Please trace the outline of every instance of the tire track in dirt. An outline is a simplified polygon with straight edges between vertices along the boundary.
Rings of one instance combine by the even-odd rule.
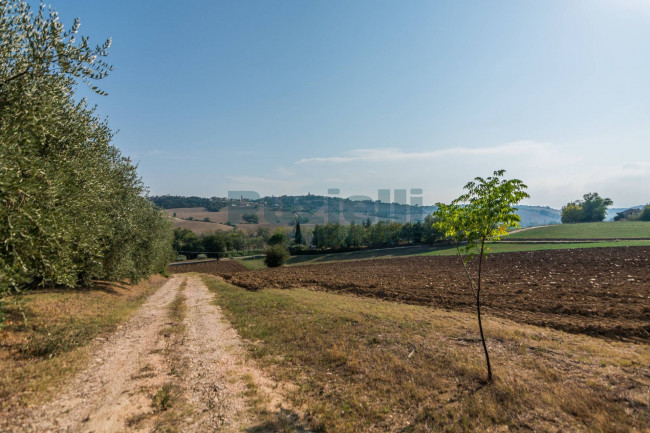
[[[123,430],[128,420],[139,413],[151,411],[151,403],[150,390],[162,384],[165,378],[167,368],[163,353],[165,346],[164,336],[160,332],[167,318],[166,310],[183,278],[173,278],[165,284],[148,299],[130,321],[122,325],[100,345],[86,369],[75,377],[62,393],[54,397],[54,401],[27,414],[27,418],[22,422],[16,420],[15,428],[8,431],[69,431],[73,432],[110,431]]]
[[[245,353],[240,339],[237,333],[225,319],[217,306],[212,303],[213,296],[201,280],[195,277],[189,277],[186,292],[186,301],[188,313],[185,319],[186,334],[181,352],[183,363],[186,367],[184,393],[195,413],[191,423],[182,430],[188,432],[227,431],[238,431],[253,424],[260,424],[262,420],[251,420],[250,409],[244,396],[251,386],[255,386],[264,402],[264,410],[271,412],[281,410],[281,399],[273,389],[277,385],[268,379],[257,369],[245,363]]]
[[[0,431],[17,432],[151,432],[169,428],[185,432],[239,431],[248,426],[258,431],[264,425],[250,406],[245,394],[253,384],[258,402],[264,401],[264,411],[282,413],[281,405],[282,399],[276,389],[276,385],[255,368],[245,363],[242,345],[237,333],[225,320],[216,306],[211,303],[213,296],[197,276],[177,276],[171,279],[147,300],[133,318],[100,343],[87,367],[70,382],[52,402],[16,415],[8,424],[0,423]],[[183,293],[185,309],[184,327],[174,336],[169,330],[174,324],[169,315],[169,307],[178,293]],[[168,383],[175,389],[171,407],[165,411],[155,402],[157,393]],[[186,287],[180,285],[187,280]]]

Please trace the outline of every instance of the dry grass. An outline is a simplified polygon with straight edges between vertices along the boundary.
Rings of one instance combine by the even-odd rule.
[[[186,280],[181,283],[179,287],[178,292],[173,301],[168,305],[168,314],[170,321],[165,329],[163,329],[163,333],[168,334],[181,334],[185,331],[185,327],[183,321],[186,315],[186,303],[185,305],[186,298],[183,292],[188,284]],[[170,345],[171,353],[168,355],[173,356],[175,347],[174,345]]]
[[[167,280],[162,277],[156,276],[147,281],[134,286],[122,284],[107,285],[99,284],[90,289],[78,290],[40,290],[7,299],[7,319],[0,335],[0,413],[18,405],[32,404],[47,399],[73,374],[83,368],[90,352],[89,345],[94,339],[115,329],[118,324],[128,319],[147,297]]]
[[[197,221],[181,220],[183,219],[174,218],[172,221],[175,228],[184,228],[188,229],[197,234],[211,233],[217,231],[230,231],[234,229],[234,227],[223,224],[218,224],[209,222]]]
[[[166,209],[165,211],[171,218],[176,228],[188,228],[197,234],[201,234],[217,230],[224,231],[228,231],[234,228],[225,224],[230,220],[239,228],[237,229],[255,233],[260,227],[265,227],[272,230],[278,227],[287,228],[290,221],[293,217],[293,214],[285,214],[276,216],[274,212],[265,216],[264,205],[261,203],[257,209],[251,208],[224,208],[218,212],[211,212],[202,207],[190,208],[178,208]],[[253,213],[258,214],[259,220],[259,224],[249,224],[245,223],[241,220],[242,214]],[[315,224],[303,224],[302,226],[305,231],[312,230]],[[202,221],[207,217],[212,222],[206,222]],[[189,217],[193,217],[193,221],[188,220]],[[177,213],[174,219],[174,213]],[[266,220],[265,217],[271,217]]]
[[[646,366],[650,364],[650,346],[642,344],[621,343],[516,323],[491,317],[486,318],[485,324],[496,380],[490,384],[483,382],[486,375],[474,315],[302,289],[250,292],[206,276],[205,282],[217,293],[217,301],[238,331],[250,342],[251,354],[280,380],[298,384],[292,395],[293,403],[304,413],[312,428],[323,431],[349,432],[392,431],[420,432],[429,431],[501,431],[512,430],[593,432],[646,431],[650,421],[650,376]]]
[[[167,209],[166,212],[171,218],[175,228],[185,228],[190,230],[197,234],[202,234],[217,231],[232,231],[233,227],[225,224],[228,220],[228,214],[227,209],[217,212],[212,212],[200,207],[194,208],[177,208]],[[204,218],[210,218],[210,222],[205,222]],[[191,217],[193,220],[187,220]]]
[[[241,380],[246,385],[246,389],[243,394],[247,401],[248,405],[248,412],[252,419],[257,420],[257,424],[253,426],[247,427],[245,431],[249,433],[305,433],[309,431],[302,423],[298,414],[292,411],[282,408],[279,410],[270,410],[271,402],[267,394],[260,391],[254,378],[249,374],[246,374],[234,380]]]
[[[173,208],[165,210],[171,218],[176,214],[176,218],[183,219],[187,219],[191,217],[195,220],[199,221],[203,221],[204,218],[209,218],[212,223],[218,223],[225,224],[228,220],[228,212],[226,207],[222,211],[216,212],[212,212],[202,207],[196,207],[194,208]]]
[[[267,267],[265,263],[264,262],[264,258],[253,259],[247,258],[235,258],[233,259],[240,263],[248,269],[251,270],[261,269],[265,269]]]

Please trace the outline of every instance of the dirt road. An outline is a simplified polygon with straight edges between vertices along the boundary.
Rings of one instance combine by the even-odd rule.
[[[251,430],[264,431],[270,414],[281,413],[282,398],[276,385],[255,368],[245,363],[245,356],[238,335],[224,319],[219,309],[211,303],[213,296],[198,277],[178,275],[174,277],[149,298],[132,319],[103,341],[98,342],[98,347],[88,367],[76,377],[47,405],[19,414],[7,424],[0,422],[0,431],[133,432],[168,431],[198,432]],[[262,420],[259,413],[264,413],[267,418]]]

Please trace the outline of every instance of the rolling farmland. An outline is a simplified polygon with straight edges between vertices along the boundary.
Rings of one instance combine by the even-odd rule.
[[[571,224],[565,224],[533,228],[529,229],[521,230],[511,234],[505,239],[510,240],[553,240],[568,239],[575,240],[598,239],[650,239],[650,222],[643,222],[639,221],[627,222],[602,222]]]
[[[489,258],[485,280],[486,289],[484,303],[489,313],[524,323],[546,326],[571,332],[626,338],[650,339],[650,274],[650,247],[625,247],[506,253],[493,255]],[[271,288],[285,289],[303,287],[464,311],[472,311],[474,301],[469,291],[463,269],[456,257],[408,257],[391,259],[355,261],[305,266],[297,266],[238,273],[228,277],[233,284],[252,290]]]

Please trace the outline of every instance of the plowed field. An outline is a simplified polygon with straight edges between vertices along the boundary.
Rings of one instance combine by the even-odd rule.
[[[489,256],[484,274],[483,304],[487,313],[525,323],[551,327],[571,332],[625,339],[650,341],[650,247],[621,247],[585,249],[504,253]],[[266,269],[226,276],[232,283],[248,289],[305,287],[464,311],[473,311],[474,301],[465,272],[457,257],[410,257],[404,258],[368,260]]]
[[[217,260],[210,261],[186,262],[179,264],[170,265],[168,268],[168,273],[177,273],[196,272],[217,275],[227,274],[237,272],[245,271],[248,269],[237,261],[228,259]]]

